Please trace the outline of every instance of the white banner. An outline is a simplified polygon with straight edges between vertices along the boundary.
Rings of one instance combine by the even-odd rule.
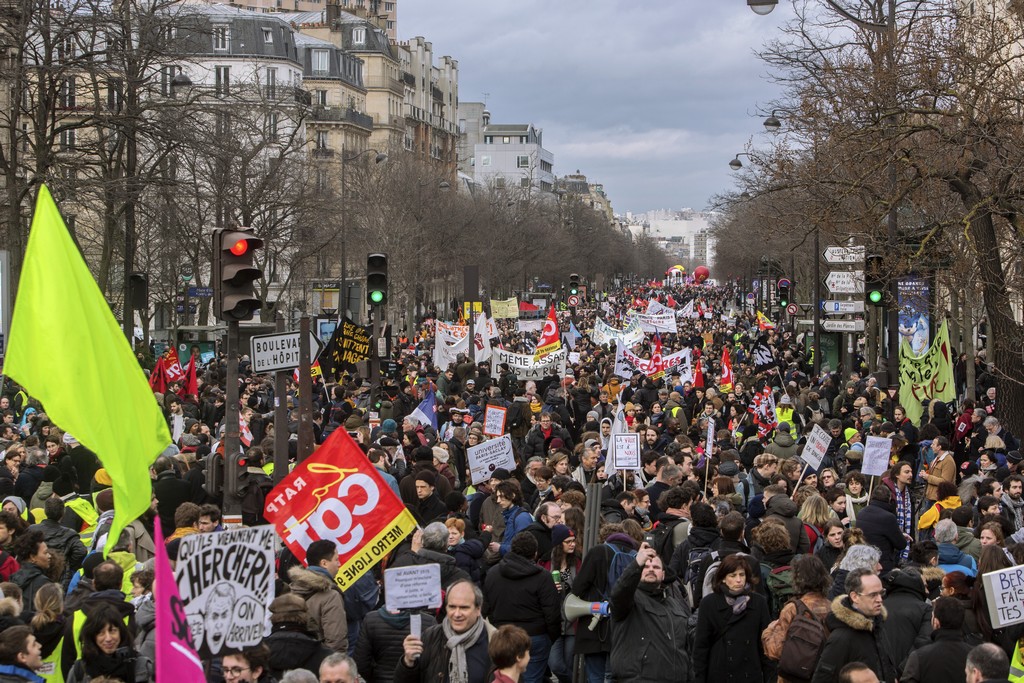
[[[824,457],[833,438],[819,425],[815,424],[800,455],[801,459],[810,466],[812,470],[817,471],[821,466]]]
[[[683,308],[678,310],[676,315],[680,318],[696,318],[697,316],[694,309],[694,300],[690,300]]]
[[[892,439],[883,437],[867,436],[861,469],[861,474],[869,476],[882,476],[888,470],[892,443]]]
[[[645,312],[648,315],[674,315],[674,310],[662,304],[658,301],[652,299],[648,302],[648,306]]]
[[[514,470],[516,465],[511,436],[506,434],[499,438],[493,439],[468,448],[467,453],[468,465],[470,469],[471,483],[475,485],[490,479],[495,469],[504,468],[510,472]]]
[[[512,373],[520,380],[538,380],[550,375],[556,374],[560,377],[565,374],[568,351],[564,348],[554,352],[537,361],[533,355],[513,353],[496,347],[493,352],[497,364],[507,363]]]
[[[617,346],[623,346],[630,348],[642,342],[644,338],[644,332],[637,320],[631,320],[627,326],[621,330],[613,327],[600,318],[597,318],[590,338],[595,344],[602,345],[615,341]]]
[[[628,379],[632,377],[633,373],[638,371],[653,379],[657,379],[666,374],[679,373],[681,377],[681,382],[693,382],[692,355],[692,350],[688,348],[669,356],[659,356],[649,359],[641,358],[629,350],[623,347],[617,347],[614,373],[619,376]]]
[[[647,333],[677,333],[677,327],[675,315],[670,312],[667,314],[661,314],[653,315],[638,313],[633,313],[632,320],[638,322],[642,330]]]
[[[518,330],[520,333],[539,332],[544,328],[545,319],[541,318],[542,319],[530,319],[526,320],[522,319],[518,320]]]
[[[459,353],[468,353],[469,347],[469,341],[467,336],[450,345],[439,337],[436,337],[433,358],[433,364],[442,370],[447,369],[450,364],[455,362]]]

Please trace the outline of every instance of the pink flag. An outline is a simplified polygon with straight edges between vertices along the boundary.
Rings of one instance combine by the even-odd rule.
[[[156,660],[155,665],[156,683],[203,683],[205,679],[202,663],[196,652],[180,595],[169,562],[160,525],[156,523],[155,528],[155,586],[154,593],[156,617]]]

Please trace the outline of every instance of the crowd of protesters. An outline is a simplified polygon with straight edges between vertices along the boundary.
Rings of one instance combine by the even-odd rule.
[[[433,366],[431,323],[398,343],[397,368],[378,396],[357,372],[314,382],[314,438],[319,445],[336,430],[347,431],[415,517],[419,529],[344,593],[337,588],[338,550],[330,540],[311,543],[304,565],[282,548],[267,633],[261,645],[206,661],[208,681],[488,683],[498,681],[861,682],[1024,681],[1024,624],[1002,626],[992,621],[984,574],[1024,565],[1024,530],[1020,443],[1004,422],[991,374],[979,372],[978,396],[962,396],[954,406],[932,401],[915,424],[866,371],[862,359],[817,375],[800,337],[741,309],[729,287],[651,284],[622,288],[574,315],[573,360],[558,374],[523,382],[506,366],[459,357],[448,367]],[[155,644],[153,567],[155,527],[160,525],[172,563],[183,536],[222,531],[223,493],[213,487],[205,468],[222,448],[225,364],[223,357],[204,365],[196,395],[173,383],[158,395],[176,442],[152,464],[153,505],[115,540],[107,536],[115,504],[110,477],[96,456],[59,428],[25,392],[8,382],[0,402],[4,446],[0,480],[0,681],[152,681]],[[262,500],[273,488],[274,401],[289,403],[289,459],[296,459],[298,422],[296,386],[277,398],[271,377],[254,376],[241,358],[241,413],[250,441],[244,452],[244,523],[262,524]],[[677,309],[693,301],[700,317],[680,317],[676,334],[646,335],[635,351],[644,360],[691,348],[694,373],[615,374],[615,350],[588,338],[596,317],[621,327],[626,311],[653,299]],[[382,591],[384,567],[439,564],[445,604],[438,610],[388,612]],[[488,439],[481,425],[486,405],[504,407],[518,465],[471,486],[467,449]],[[641,469],[617,472],[608,457],[614,432],[640,434]],[[882,477],[861,474],[865,440],[871,435],[892,438],[889,469]],[[537,336],[500,321],[495,346],[533,354]],[[799,457],[816,424],[833,437],[820,467],[812,468]],[[437,398],[437,429],[417,419],[413,411],[430,391]],[[720,387],[723,353],[731,360],[731,386]]]

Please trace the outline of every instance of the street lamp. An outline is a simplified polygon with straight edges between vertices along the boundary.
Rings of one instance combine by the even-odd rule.
[[[342,154],[341,161],[342,181],[341,196],[342,200],[341,211],[342,245],[341,264],[341,290],[340,295],[343,299],[339,304],[339,312],[344,311],[345,315],[349,315],[349,298],[347,278],[347,220],[348,214],[346,170],[348,162],[354,161],[360,157],[371,152],[375,153],[375,164],[380,164],[387,161],[388,155],[372,148],[370,148],[347,157]]]
[[[739,158],[741,156],[745,156],[749,158],[752,158],[749,153],[738,153],[729,163],[730,168],[735,171],[737,171],[743,167],[743,165]]]
[[[774,133],[779,131],[781,127],[781,122],[776,116],[777,110],[773,110],[771,115],[764,120],[763,127],[769,132]]]
[[[767,14],[771,14],[776,5],[779,4],[779,0],[747,0],[747,7],[754,10],[754,14],[759,14],[763,17]]]

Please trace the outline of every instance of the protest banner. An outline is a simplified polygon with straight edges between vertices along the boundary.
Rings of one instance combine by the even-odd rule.
[[[634,372],[640,372],[652,379],[658,379],[667,374],[678,372],[682,382],[693,381],[692,356],[692,350],[688,348],[669,356],[660,356],[650,359],[641,358],[628,349],[617,345],[614,374],[627,379],[631,378]]]
[[[568,353],[567,349],[561,349],[538,360],[533,355],[513,353],[496,347],[493,351],[493,355],[497,364],[506,363],[512,373],[521,381],[542,379],[547,376],[554,375],[562,376],[565,372]]]
[[[577,364],[581,362],[581,354],[578,352],[568,352],[568,363],[573,365]]]
[[[470,469],[471,483],[475,485],[490,478],[495,469],[502,468],[511,471],[515,469],[516,464],[510,435],[506,434],[499,438],[490,440],[467,449],[467,458]]]
[[[435,327],[435,343],[433,353],[433,362],[435,366],[444,369],[448,368],[450,364],[456,362],[458,354],[469,352],[468,326],[462,326],[468,331],[459,338],[449,330],[441,327],[442,323],[438,323]]]
[[[215,533],[186,535],[180,541],[175,576],[183,607],[200,658],[220,656],[257,645],[263,640],[268,607],[274,596],[275,555],[275,531],[270,525],[231,529]]]
[[[993,628],[1002,628],[1024,622],[1024,565],[1018,565],[1005,569],[987,573],[982,576],[988,607],[990,620]]]
[[[357,363],[369,360],[370,353],[372,330],[371,326],[362,326],[357,324],[349,318],[345,318],[334,330],[329,341],[317,359],[324,374],[333,379],[337,371],[355,371]]]
[[[888,470],[892,440],[891,438],[868,436],[866,441],[861,470],[861,473],[867,476],[881,476]]]
[[[545,321],[542,317],[541,319],[518,319],[517,328],[520,333],[538,332],[543,330]]]
[[[617,346],[633,347],[644,339],[644,333],[637,321],[631,320],[624,329],[618,329],[613,327],[600,318],[597,318],[590,336],[592,341],[599,345],[609,344],[615,342]]]
[[[335,580],[343,591],[398,545],[416,526],[416,521],[345,430],[335,430],[313,455],[303,461],[267,495],[265,513],[295,557],[305,564],[306,548],[315,540],[331,540],[337,545],[341,566]]]
[[[824,457],[833,438],[819,425],[815,424],[800,455],[801,459],[813,470],[817,471],[821,466]]]
[[[949,402],[955,399],[955,385],[953,373],[953,364],[947,324],[944,320],[935,338],[926,352],[919,356],[913,356],[906,340],[901,341],[899,353],[900,383],[899,396],[901,405],[905,407],[907,418],[915,424],[919,422],[923,412],[922,400],[927,399]]]
[[[665,334],[670,333],[674,334],[678,332],[675,314],[670,311],[667,313],[656,314],[634,313],[631,319],[636,321],[644,332],[652,334],[657,333]]]
[[[657,301],[652,299],[648,303],[645,314],[650,315],[674,315],[674,310],[666,306]]]
[[[516,319],[519,315],[519,311],[518,300],[514,297],[503,300],[490,299],[491,315],[494,319]]]
[[[491,405],[485,406],[483,433],[488,436],[500,436],[505,433],[505,427],[507,416],[507,408]]]
[[[612,434],[613,469],[620,470],[639,470],[641,466],[640,447],[640,434],[635,433],[620,433]]]
[[[439,563],[385,569],[384,575],[385,606],[388,611],[396,612],[402,609],[437,608],[442,605],[442,590]]]

